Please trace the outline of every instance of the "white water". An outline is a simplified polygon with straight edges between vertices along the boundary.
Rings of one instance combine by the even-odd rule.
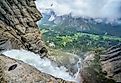
[[[79,75],[79,70],[78,73],[77,72],[73,78],[70,74],[69,76],[69,72],[66,72],[66,68],[64,67],[60,67],[60,68],[52,64],[52,63],[49,59],[45,58],[41,59],[39,55],[35,54],[32,52],[24,50],[13,50],[15,49],[12,50],[3,52],[2,54],[3,54],[11,58],[17,59],[22,61],[33,66],[39,70],[45,73],[49,74],[58,78],[65,79],[63,80],[69,81],[73,81],[79,83],[80,80]]]

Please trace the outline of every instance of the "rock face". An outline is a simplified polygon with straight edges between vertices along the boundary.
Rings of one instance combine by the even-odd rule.
[[[0,83],[74,83],[72,82],[68,82],[61,79],[56,78],[50,75],[43,73],[39,71],[35,68],[34,68],[31,66],[22,62],[22,61],[12,59],[3,55],[0,55]]]
[[[101,79],[99,79],[99,75],[97,71],[94,70],[97,69],[91,66],[93,61],[94,61],[95,56],[95,52],[89,52],[84,55],[85,57],[85,58],[82,65],[82,69],[80,71],[81,76],[83,80],[82,79],[82,83],[83,83],[107,83],[103,81],[101,82]]]
[[[104,55],[101,55],[101,58],[102,70],[107,73],[107,77],[110,78],[111,78],[118,82],[121,82],[121,44],[114,46],[110,48],[106,51]]]
[[[38,27],[37,26],[36,22],[42,17],[41,15],[36,8],[34,1],[35,0],[0,0],[0,52],[4,50],[17,49],[23,49],[31,51],[38,54],[42,55],[47,53],[47,51],[45,47],[41,38],[41,34]],[[0,55],[0,83],[71,83],[60,79],[58,79],[52,76],[41,72],[31,66],[19,61]]]
[[[82,73],[80,73],[83,80],[83,82],[81,83],[114,83],[121,82],[121,44],[117,45],[111,47],[105,51],[104,50],[103,54],[99,54],[97,55],[93,53],[92,54],[88,54],[88,55],[84,60],[84,62],[82,66],[83,66],[80,72]]]
[[[103,73],[102,71],[104,67],[101,66],[100,61],[100,54],[98,54],[95,52],[90,52],[85,54],[86,58],[84,60],[81,71],[80,72],[82,79],[82,83],[117,83],[113,80],[115,79],[109,78],[107,78],[104,71]]]
[[[24,49],[32,51],[36,53],[42,54],[40,53],[41,48],[43,48],[43,44],[44,45],[41,38],[41,34],[38,27],[37,28],[36,22],[42,17],[40,13],[37,10],[35,5],[34,0],[0,0],[0,50],[18,49]]]

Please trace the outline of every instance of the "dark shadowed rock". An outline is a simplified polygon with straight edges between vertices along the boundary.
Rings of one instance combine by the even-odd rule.
[[[102,70],[107,73],[107,77],[110,78],[111,78],[117,81],[117,82],[121,82],[121,44],[114,46],[108,49],[105,53],[105,54],[100,56],[101,58]]]

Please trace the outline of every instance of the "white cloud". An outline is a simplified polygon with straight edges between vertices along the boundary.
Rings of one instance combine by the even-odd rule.
[[[121,8],[120,10],[121,6],[121,0],[37,0],[36,2],[38,9],[40,8],[47,9],[49,8],[54,10],[57,15],[62,15],[72,13],[73,16],[83,16],[97,18],[101,17],[102,18],[116,18],[121,17]]]

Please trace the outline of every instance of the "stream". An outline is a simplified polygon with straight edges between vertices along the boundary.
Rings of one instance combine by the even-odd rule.
[[[5,56],[9,56],[8,57],[23,61],[24,62],[32,66],[33,66],[42,72],[49,74],[55,77],[60,78],[67,81],[72,81],[78,83],[80,83],[80,76],[79,72],[81,68],[80,69],[80,65],[79,67],[81,61],[80,60],[77,62],[78,70],[74,75],[75,76],[70,75],[68,71],[67,73],[67,68],[64,66],[62,66],[58,67],[57,65],[53,64],[53,62],[47,58],[40,58],[40,57],[39,55],[29,51],[23,50],[17,50],[13,49],[13,50],[6,51],[1,54],[4,54]]]

